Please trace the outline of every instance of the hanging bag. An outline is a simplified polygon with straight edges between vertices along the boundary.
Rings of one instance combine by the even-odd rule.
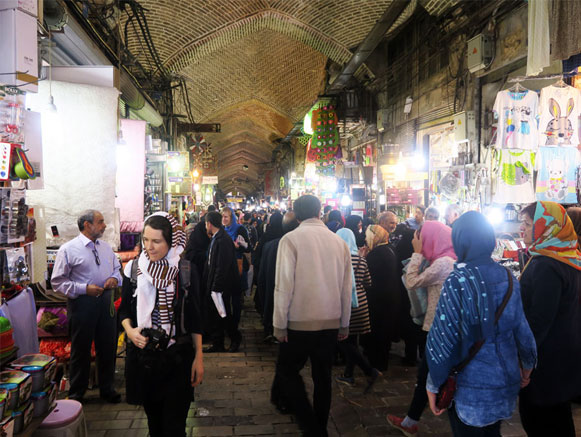
[[[452,369],[447,379],[439,389],[439,391],[436,397],[436,405],[439,410],[448,409],[452,402],[457,388],[457,376],[471,361],[478,353],[485,342],[485,339],[480,339],[470,348],[468,357]],[[509,301],[513,290],[513,278],[509,269],[506,269],[508,276],[509,286],[507,291],[501,304],[496,311],[494,324],[496,325]]]

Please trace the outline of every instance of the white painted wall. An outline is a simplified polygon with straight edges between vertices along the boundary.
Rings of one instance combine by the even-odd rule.
[[[49,99],[49,81],[41,81],[38,94],[27,96],[27,107],[42,114],[44,177],[45,189],[27,192],[28,204],[44,206],[47,235],[47,245],[59,245],[78,235],[76,220],[79,214],[86,209],[96,209],[102,212],[107,223],[107,229],[103,239],[116,248],[119,243],[119,226],[114,224],[118,217],[115,211],[116,157],[119,90],[112,88],[52,81],[52,93],[57,110],[56,114],[48,112],[46,107]],[[53,225],[57,225],[60,233],[60,238],[53,238],[49,228]]]

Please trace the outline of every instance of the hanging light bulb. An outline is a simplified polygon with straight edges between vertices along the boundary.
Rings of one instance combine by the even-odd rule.
[[[123,132],[119,127],[118,134],[118,139],[117,144],[120,145],[126,145],[127,143],[123,136]]]
[[[54,103],[54,98],[51,94],[49,97],[48,105],[47,103],[47,109],[52,112],[57,112],[57,108],[55,104]]]
[[[57,108],[54,102],[54,98],[52,94],[52,35],[49,29],[48,53],[49,61],[48,71],[49,79],[48,77],[49,83],[49,100],[47,105],[47,109],[52,112],[57,112]]]

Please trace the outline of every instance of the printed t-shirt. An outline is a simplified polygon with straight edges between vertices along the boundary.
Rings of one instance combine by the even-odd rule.
[[[533,175],[535,167],[535,152],[530,151],[514,150],[498,150],[496,159],[498,166],[497,184],[496,191],[493,199],[495,203],[530,203],[536,200],[533,182]]]
[[[538,146],[538,96],[536,92],[529,90],[521,92],[516,92],[505,90],[498,93],[496,99],[493,109],[498,120],[496,148],[511,148],[525,150],[536,150]]]
[[[579,117],[581,113],[581,91],[575,88],[569,86],[563,87],[557,87],[552,85],[542,89],[539,104],[540,121],[539,122],[539,146],[577,146],[579,143]]]

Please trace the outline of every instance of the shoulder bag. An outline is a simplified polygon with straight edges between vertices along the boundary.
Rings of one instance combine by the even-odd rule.
[[[454,398],[457,386],[456,381],[457,376],[470,362],[478,353],[485,342],[485,339],[480,339],[470,348],[468,357],[452,369],[447,379],[439,389],[436,399],[436,405],[439,410],[443,410],[449,408]],[[495,320],[494,324],[496,325],[509,301],[513,290],[513,277],[510,270],[506,269],[508,276],[509,286],[507,291],[501,304],[497,309],[495,315]]]

